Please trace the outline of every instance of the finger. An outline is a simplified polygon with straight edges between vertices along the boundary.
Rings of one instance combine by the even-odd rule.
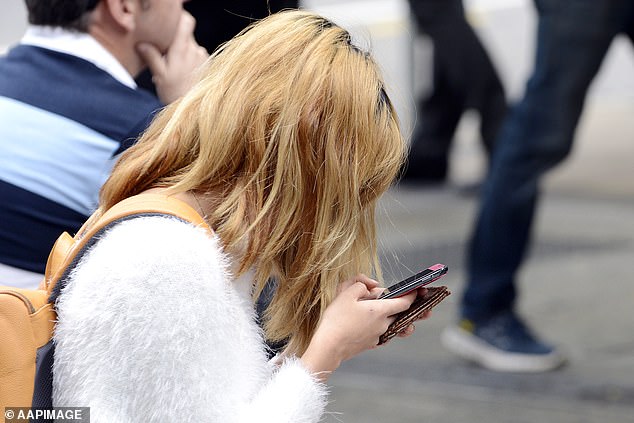
[[[414,324],[410,324],[402,331],[396,336],[404,338],[412,335],[415,331],[415,326]]]
[[[171,52],[179,52],[194,39],[194,35],[193,35],[196,22],[194,17],[186,11],[183,10],[177,31],[174,38],[172,45],[168,51],[168,55]]]
[[[433,311],[429,310],[425,312],[417,319],[420,320],[424,320],[429,318],[430,317],[431,317],[432,312]]]
[[[353,285],[358,282],[363,283],[369,291],[370,291],[376,287],[378,287],[379,283],[373,280],[362,274],[359,274],[354,277],[344,281],[340,283],[338,288],[338,292],[341,292],[347,289]]]
[[[196,54],[199,58],[201,63],[205,61],[209,56],[209,52],[204,47],[197,45],[196,50]]]
[[[391,315],[396,314],[409,308],[416,297],[416,292],[414,291],[400,297],[394,298],[385,299],[379,300],[385,304],[385,311]]]
[[[356,283],[357,282],[353,279],[349,279],[342,282],[338,285],[337,292],[340,293],[346,290]]]
[[[159,77],[165,74],[166,70],[166,66],[165,61],[161,53],[154,45],[147,43],[139,43],[136,47],[137,50],[142,59],[147,65],[149,69],[153,76],[157,76]]]
[[[381,287],[376,287],[376,288],[369,289],[371,298],[376,299],[383,293],[385,289]]]
[[[369,290],[379,287],[379,282],[375,280],[370,278],[364,274],[360,274],[355,277],[355,280],[361,282],[365,284]]]
[[[365,284],[359,281],[357,281],[345,290],[345,293],[351,295],[355,300],[366,299],[370,296],[370,292]]]

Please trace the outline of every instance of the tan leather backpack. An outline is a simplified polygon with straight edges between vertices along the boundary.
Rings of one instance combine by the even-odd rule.
[[[44,278],[38,289],[32,290],[0,286],[0,411],[7,407],[29,407],[52,408],[52,369],[54,348],[52,340],[56,319],[55,302],[67,279],[70,272],[89,248],[98,240],[100,235],[113,226],[122,221],[137,217],[152,215],[171,215],[211,231],[201,216],[186,203],[164,195],[152,194],[141,194],[122,201],[111,208],[96,222],[90,228],[82,227],[74,238],[67,233],[63,233],[54,244],[48,259]]]

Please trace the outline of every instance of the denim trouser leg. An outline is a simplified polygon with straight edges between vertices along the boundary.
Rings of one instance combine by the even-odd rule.
[[[526,251],[538,195],[539,180],[543,173],[564,159],[569,152],[588,86],[595,75],[613,38],[622,28],[619,19],[625,9],[632,9],[626,0],[577,0],[573,2],[563,2],[559,0],[538,0],[537,4],[539,15],[535,69],[527,85],[525,96],[509,115],[500,132],[482,195],[480,208],[468,255],[468,284],[463,295],[462,315],[476,321],[513,308],[516,296],[515,275]]]

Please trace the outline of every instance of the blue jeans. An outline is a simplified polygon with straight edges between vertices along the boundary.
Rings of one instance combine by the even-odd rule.
[[[634,32],[634,0],[535,0],[539,16],[535,67],[526,87],[525,96],[511,112],[501,128],[483,189],[479,213],[468,251],[468,282],[462,299],[461,316],[477,321],[485,320],[493,315],[513,309],[517,294],[515,282],[516,273],[525,255],[539,193],[539,180],[545,172],[563,160],[570,151],[587,90],[615,36],[625,32],[631,39]]]

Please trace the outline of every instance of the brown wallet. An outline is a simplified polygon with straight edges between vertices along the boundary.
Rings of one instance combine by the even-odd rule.
[[[418,296],[411,305],[409,309],[397,314],[396,319],[388,328],[386,332],[380,336],[378,345],[383,344],[407,328],[413,322],[420,318],[425,312],[430,310],[451,294],[447,286],[439,286],[437,287],[427,287],[427,293],[423,296]]]

